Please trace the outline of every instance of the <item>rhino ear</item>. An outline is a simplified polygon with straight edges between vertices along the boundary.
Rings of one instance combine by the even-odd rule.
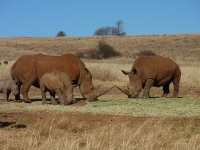
[[[122,70],[121,71],[124,75],[128,75],[130,72]]]

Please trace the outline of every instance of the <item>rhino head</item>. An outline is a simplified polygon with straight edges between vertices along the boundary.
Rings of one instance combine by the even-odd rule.
[[[80,89],[81,95],[89,101],[93,101],[97,100],[97,98],[103,95],[112,89],[113,87],[106,89],[101,89],[100,86],[95,88],[92,81],[92,75],[90,71],[86,68],[85,68],[81,70],[80,77]]]
[[[142,79],[140,75],[139,71],[138,71],[134,68],[130,71],[126,71],[122,70],[122,73],[127,76],[128,76],[129,80],[128,87],[126,88],[118,87],[116,87],[130,98],[134,98],[138,97],[138,96],[142,89]]]

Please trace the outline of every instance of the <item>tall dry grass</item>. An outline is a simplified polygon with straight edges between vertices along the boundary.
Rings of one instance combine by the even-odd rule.
[[[199,60],[200,53],[199,48],[200,50],[200,34],[194,34],[188,35],[167,35],[131,36],[116,36],[98,37],[94,36],[88,37],[75,37],[53,38],[35,38],[29,37],[7,38],[0,38],[0,50],[1,54],[0,59],[5,58],[11,60],[15,59],[21,55],[29,53],[45,53],[54,55],[61,54],[68,52],[75,53],[79,52],[81,50],[95,49],[98,44],[98,42],[103,40],[123,55],[123,56],[128,57],[130,56],[133,57],[140,51],[146,50],[150,50],[158,54],[171,57],[175,59],[183,60],[188,61]]]
[[[111,122],[104,125],[100,125],[90,126],[82,122],[74,124],[74,122],[63,118],[59,120],[51,118],[46,120],[46,122],[39,122],[33,127],[35,128],[13,130],[15,129],[0,130],[1,137],[0,138],[0,146],[2,150],[15,150],[13,149],[22,150],[79,150],[79,149],[86,150],[92,150],[90,149],[99,150],[157,150],[196,150],[200,149],[200,136],[199,132],[193,132],[195,126],[194,122],[190,121],[189,123],[182,121],[172,121],[169,125],[169,120],[165,119],[156,120],[152,119],[146,119],[146,121],[134,124],[128,123],[119,123],[113,124],[111,119]],[[186,124],[181,126],[181,123]]]

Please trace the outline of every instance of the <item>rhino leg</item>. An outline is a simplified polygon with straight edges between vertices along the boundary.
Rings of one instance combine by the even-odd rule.
[[[54,105],[58,104],[58,103],[55,98],[55,92],[50,92],[51,99],[51,103]]]
[[[60,104],[64,104],[64,97],[61,91],[60,90],[56,90],[56,95],[57,93]]]
[[[167,97],[167,95],[168,95],[170,91],[169,90],[169,84],[165,84],[163,87],[163,93],[162,97]]]
[[[67,100],[66,101],[68,102],[64,102],[64,106],[65,105],[71,104],[76,102],[73,100],[73,87],[71,86],[67,88]]]
[[[174,89],[173,93],[173,97],[178,97],[179,89],[179,85],[180,79],[177,79],[177,78],[173,80]]]
[[[41,96],[42,94],[42,104],[46,104],[46,93],[44,92],[42,92]]]
[[[18,94],[15,95],[15,100],[18,101],[16,100],[20,101],[20,93],[21,85],[18,85],[18,90],[19,90]]]
[[[30,82],[22,84],[22,88],[21,88],[23,99],[24,97],[24,102],[29,103],[31,103],[31,101],[28,96],[28,92],[32,84],[31,83],[33,82]]]
[[[46,94],[45,87],[42,85],[40,85],[40,87],[42,98],[42,104],[46,104]]]
[[[12,91],[8,90],[6,92],[6,100],[9,101],[9,96],[11,92]]]
[[[153,86],[154,80],[150,79],[148,79],[145,84],[143,95],[144,98],[149,98],[150,88]]]

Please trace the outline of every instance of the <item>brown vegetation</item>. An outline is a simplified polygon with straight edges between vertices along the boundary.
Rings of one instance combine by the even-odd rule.
[[[148,50],[164,56],[168,56],[174,59],[182,60],[187,61],[194,61],[199,60],[200,52],[200,34],[194,34],[192,35],[168,35],[146,36],[125,36],[121,37],[117,36],[104,37],[103,40],[104,41],[111,46],[118,52],[122,53],[122,56],[129,57],[134,57],[139,51],[144,50]],[[53,55],[58,54],[62,54],[67,52],[76,53],[82,50],[89,50],[87,49],[95,50],[100,40],[102,40],[102,37],[98,37],[92,36],[94,37],[73,37],[51,38],[33,38],[29,37],[7,38],[0,38],[0,50],[1,54],[0,59],[12,60],[24,54],[37,53],[41,52],[51,54]]]
[[[137,56],[155,56],[156,54],[154,52],[146,50],[144,50],[139,52],[138,52]]]
[[[70,150],[81,149],[87,150],[92,149],[100,149],[104,150],[108,149],[115,150],[127,149],[148,150],[170,149],[173,150],[195,150],[199,149],[200,135],[200,118],[166,118],[136,117],[105,115],[79,114],[80,113],[41,113],[0,113],[0,132],[1,136],[0,141],[0,147],[5,150],[18,149],[27,149],[32,150],[39,149],[43,150],[54,149],[66,149]]]

